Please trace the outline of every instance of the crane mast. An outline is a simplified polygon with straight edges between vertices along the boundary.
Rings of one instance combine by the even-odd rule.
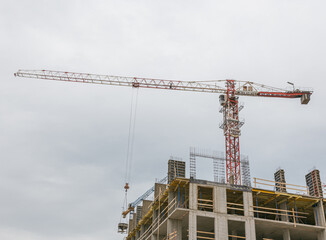
[[[220,127],[224,130],[225,142],[226,168],[226,176],[227,182],[232,184],[241,185],[241,178],[240,155],[240,147],[239,143],[240,129],[243,124],[243,122],[239,120],[239,111],[243,108],[239,108],[238,98],[235,94],[235,80],[226,80],[226,86],[227,90],[225,95],[220,95],[220,102],[222,107],[223,117],[223,122]]]
[[[226,182],[232,184],[241,185],[240,147],[239,138],[241,133],[240,128],[244,123],[239,120],[239,113],[243,107],[238,100],[240,96],[272,97],[277,98],[301,98],[301,104],[308,104],[310,100],[310,96],[314,92],[310,89],[295,89],[293,83],[293,90],[282,89],[248,81],[226,80],[200,81],[183,81],[156,79],[147,78],[129,77],[70,72],[43,70],[20,70],[13,75],[20,77],[35,78],[40,79],[61,81],[85,83],[99,84],[130,87],[137,88],[147,88],[197,92],[214,93],[220,94],[221,113],[223,111],[223,123],[219,126],[224,130],[225,142],[226,164]],[[225,87],[218,86],[219,83],[224,83]]]

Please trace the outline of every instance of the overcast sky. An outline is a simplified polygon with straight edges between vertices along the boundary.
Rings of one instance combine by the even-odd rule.
[[[12,74],[19,69],[44,69],[182,80],[236,79],[253,81],[277,87],[287,87],[286,81],[294,82],[298,86],[311,87],[315,90],[309,105],[301,105],[299,100],[242,97],[240,101],[246,103],[240,117],[245,119],[240,144],[241,152],[249,156],[252,176],[272,179],[274,170],[279,167],[285,168],[287,182],[305,185],[304,176],[314,165],[321,170],[322,181],[326,181],[325,144],[326,128],[325,124],[326,62],[325,0],[268,0],[144,1],[137,0],[73,1],[16,1],[2,0],[0,10],[1,85],[0,92],[0,240],[26,240],[61,239],[65,240],[122,239],[116,232],[123,202],[123,191],[130,108],[132,89],[107,86],[15,78]],[[224,135],[218,127],[223,118],[219,112],[218,95],[201,93],[189,93],[139,89],[131,186],[128,200],[132,201],[151,187],[156,178],[165,177],[167,170],[167,161],[171,155],[188,160],[190,146],[224,151]],[[209,160],[207,162],[207,173],[202,171],[201,176],[211,177]]]

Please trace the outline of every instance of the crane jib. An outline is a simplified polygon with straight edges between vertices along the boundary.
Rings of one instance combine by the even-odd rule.
[[[171,90],[213,93],[226,94],[227,88],[215,84],[218,82],[226,82],[230,81],[238,85],[239,85],[235,90],[234,94],[240,96],[255,96],[281,98],[301,98],[302,102],[309,102],[312,91],[295,90],[291,91],[287,91],[286,89],[282,89],[246,81],[226,80],[217,80],[216,82],[194,81],[188,81],[170,80],[134,77],[128,77],[82,73],[58,71],[42,70],[20,70],[13,75],[19,77],[23,77],[40,79],[73,82],[110,85],[140,88],[162,89]]]

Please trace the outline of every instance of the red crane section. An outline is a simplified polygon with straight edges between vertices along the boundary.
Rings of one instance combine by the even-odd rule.
[[[226,178],[229,183],[234,184],[241,185],[241,178],[240,155],[240,144],[239,146],[240,127],[244,124],[239,119],[239,107],[238,98],[236,95],[235,84],[235,80],[227,80],[226,83],[227,90],[225,95],[220,95],[220,102],[222,106],[223,116],[223,123],[220,127],[224,130],[225,142],[226,166]]]
[[[282,89],[248,81],[226,80],[198,81],[185,81],[169,80],[145,78],[116,76],[58,71],[40,70],[20,70],[13,75],[20,77],[35,78],[40,79],[62,81],[122,86],[138,88],[147,88],[186,91],[198,92],[215,93],[221,94],[220,96],[221,112],[223,112],[223,122],[220,126],[224,131],[226,155],[226,181],[231,184],[241,185],[240,149],[239,142],[239,138],[241,134],[240,128],[244,123],[239,120],[239,111],[244,107],[238,103],[239,96],[273,97],[276,98],[301,98],[301,104],[308,104],[310,100],[310,96],[314,92],[310,89],[295,89],[293,83],[287,82],[293,86],[293,90]],[[226,85],[224,87],[219,86],[221,83]]]

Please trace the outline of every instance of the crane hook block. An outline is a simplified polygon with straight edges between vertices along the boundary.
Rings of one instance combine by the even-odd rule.
[[[128,225],[127,223],[119,223],[118,226],[118,233],[122,233],[123,234],[127,233]]]
[[[124,188],[126,192],[129,188],[129,184],[127,182],[124,187]]]

